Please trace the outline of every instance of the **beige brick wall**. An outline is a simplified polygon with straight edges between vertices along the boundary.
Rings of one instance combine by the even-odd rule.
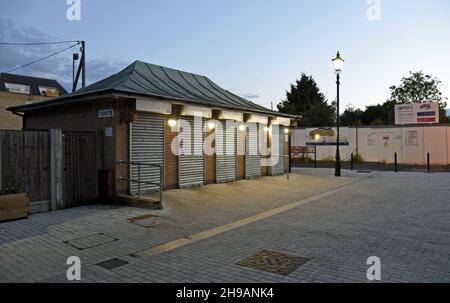
[[[214,155],[205,155],[204,160],[205,158],[204,170],[205,168],[204,177],[204,183],[207,184],[214,184],[216,181],[216,156]],[[215,138],[215,130],[208,130],[208,128],[205,132],[205,138],[213,134],[214,138]],[[213,143],[212,146],[214,148],[216,143],[215,139]]]
[[[168,124],[168,120],[173,119],[177,120],[179,116],[175,115],[169,115],[165,117],[164,123],[165,135],[165,150],[164,154],[165,160],[165,189],[173,189],[178,188],[178,156],[172,152],[172,141],[176,138],[179,133],[175,131],[173,133],[171,128]]]
[[[285,158],[284,159],[284,172],[287,173],[289,169],[289,142],[285,142],[284,149]],[[289,135],[290,137],[290,134]]]
[[[22,118],[6,110],[6,108],[14,106],[22,105],[31,102],[35,102],[50,99],[45,97],[5,92],[0,92],[0,129],[18,130],[22,129]]]
[[[245,140],[246,132],[244,131],[237,130],[237,159],[236,174],[236,178],[237,180],[241,180],[245,178]]]
[[[117,102],[115,105],[115,118],[116,118],[113,132],[113,136],[115,139],[115,154],[112,160],[108,161],[121,161],[119,160],[128,161],[130,160],[129,153],[129,121],[125,121],[124,116],[120,113],[125,113],[126,116],[131,115],[128,109],[128,103],[125,101],[121,102]],[[115,164],[116,177],[129,178],[129,166],[124,164],[119,165]],[[116,194],[129,194],[129,186],[128,182],[123,181],[116,183]],[[104,154],[108,154],[110,152],[104,149]]]

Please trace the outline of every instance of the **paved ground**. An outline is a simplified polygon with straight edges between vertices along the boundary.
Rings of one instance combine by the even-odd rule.
[[[153,211],[123,207],[91,206],[35,215],[26,220],[4,223],[0,223],[0,282],[65,282],[66,260],[68,256],[79,256],[82,261],[82,282],[366,282],[367,261],[368,256],[378,256],[382,263],[382,282],[450,282],[450,174],[401,173],[381,172],[370,174],[345,173],[342,179],[332,177],[333,170],[298,169],[288,182],[284,177],[270,178],[210,186],[188,190],[167,191],[165,210]],[[307,262],[286,276],[241,266],[236,263],[265,250],[306,258]],[[113,258],[118,258],[129,263],[111,270],[104,269],[96,264]],[[154,217],[139,217],[150,214]]]

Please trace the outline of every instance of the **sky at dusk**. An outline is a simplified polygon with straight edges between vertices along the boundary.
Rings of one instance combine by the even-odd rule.
[[[346,62],[342,83],[341,103],[363,108],[368,105],[384,102],[389,96],[389,86],[398,84],[411,71],[422,70],[439,78],[443,82],[442,91],[446,97],[450,97],[450,0],[381,0],[381,20],[371,21],[366,16],[372,0],[318,0],[314,1],[294,0],[221,0],[166,0],[162,1],[142,0],[125,1],[113,0],[81,0],[81,21],[71,21],[66,18],[67,0],[0,0],[0,42],[38,42],[68,40],[85,40],[87,44],[87,70],[89,84],[121,70],[135,59],[208,76],[220,86],[266,107],[279,102],[285,97],[285,90],[303,73],[313,76],[330,102],[335,98],[335,80],[331,60],[339,49]],[[19,70],[15,73],[55,78],[69,89],[72,73],[71,49],[49,59]],[[68,45],[48,46],[0,46],[0,72],[4,72],[64,48]]]

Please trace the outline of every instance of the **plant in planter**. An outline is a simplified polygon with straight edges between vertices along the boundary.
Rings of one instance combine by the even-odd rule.
[[[29,199],[26,194],[23,190],[21,184],[14,184],[8,183],[4,189],[0,190],[0,222],[5,221],[24,218],[28,217],[29,205]]]

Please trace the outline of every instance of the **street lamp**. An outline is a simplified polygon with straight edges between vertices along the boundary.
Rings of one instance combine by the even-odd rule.
[[[338,52],[336,57],[332,60],[334,67],[335,72],[337,76],[337,82],[336,80],[337,88],[337,102],[336,106],[337,116],[336,122],[337,128],[336,152],[335,176],[340,178],[341,174],[341,169],[340,148],[340,131],[339,127],[340,122],[339,107],[339,97],[340,79],[340,75],[343,69],[344,61],[341,57],[339,52]]]

